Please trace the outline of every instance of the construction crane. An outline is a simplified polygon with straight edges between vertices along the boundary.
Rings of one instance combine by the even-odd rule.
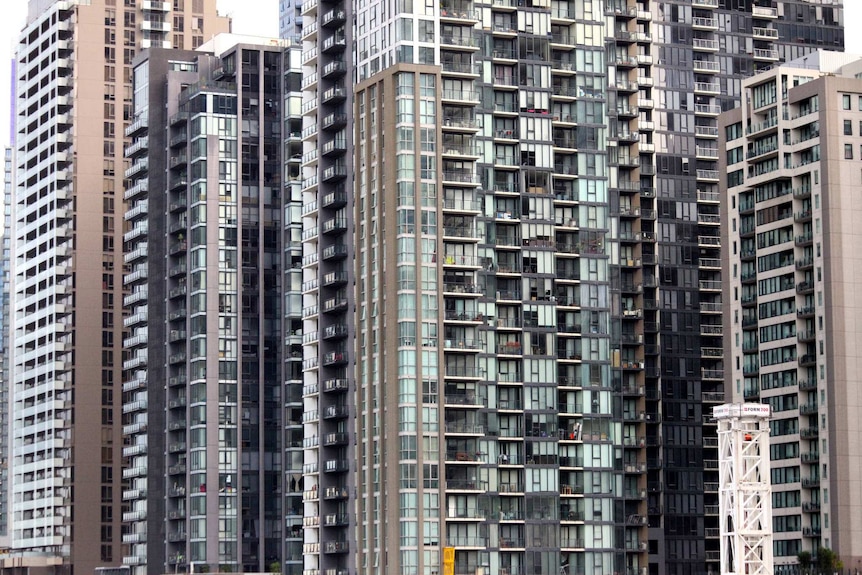
[[[771,412],[769,405],[749,403],[720,405],[714,408],[713,413],[718,425],[720,545],[721,575],[773,575],[773,547],[769,447],[769,420]]]

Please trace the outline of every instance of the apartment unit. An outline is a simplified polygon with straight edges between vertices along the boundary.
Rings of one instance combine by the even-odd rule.
[[[723,230],[723,267],[728,273],[723,293],[728,309],[724,319],[728,390],[734,401],[759,401],[772,406],[770,445],[775,571],[795,569],[798,553],[825,547],[836,551],[846,566],[856,565],[862,558],[862,535],[858,519],[862,510],[862,488],[858,474],[860,447],[857,322],[861,312],[858,301],[859,194],[862,188],[859,158],[862,151],[862,63],[860,57],[820,51],[744,81],[744,106],[721,115],[719,136]]]
[[[137,49],[155,46],[197,46],[214,31],[227,28],[227,21],[216,17],[214,1],[202,2],[32,0],[18,50],[16,176],[12,249],[14,258],[12,360],[11,508],[14,552],[30,557],[41,554],[61,572],[92,573],[95,567],[121,562],[122,483],[126,478],[121,470],[123,431],[121,423],[134,409],[124,413],[122,397],[124,262],[123,180],[139,169],[123,158],[125,124],[132,118],[131,61]]]
[[[304,305],[307,436],[340,439],[308,447],[306,458],[309,569],[348,569],[382,569],[394,562],[392,550],[383,558],[379,542],[401,520],[401,569],[424,571],[440,568],[440,548],[454,547],[454,570],[503,569],[513,573],[547,571],[557,558],[570,573],[591,570],[679,574],[719,571],[716,427],[703,412],[725,400],[719,223],[718,114],[738,103],[742,78],[773,65],[785,54],[804,54],[819,42],[843,43],[841,4],[810,8],[808,2],[757,2],[730,8],[714,0],[676,2],[450,1],[423,8],[383,1],[361,5],[311,0],[303,3],[303,164],[305,267]],[[534,536],[539,524],[562,526],[560,541]],[[402,500],[385,514],[378,493],[393,494],[397,486]],[[344,334],[356,334],[356,345],[345,345]],[[344,510],[358,509],[355,524]]]
[[[290,69],[291,56],[298,62],[299,52],[285,49],[288,44],[221,34],[195,52],[153,49],[134,60],[134,120],[126,132],[131,138],[125,154],[132,161],[126,190],[128,231],[125,237],[127,334],[124,345],[128,352],[124,382],[124,453],[129,484],[123,498],[128,501],[125,563],[141,573],[202,569],[265,572],[275,563],[281,571],[289,536],[298,551],[300,492],[295,477],[301,472],[299,457],[283,465],[288,446],[301,456],[300,416],[294,414],[292,427],[285,420],[292,397],[301,398],[302,386],[297,362],[281,363],[299,330],[298,305],[286,314],[290,290],[301,288],[289,254],[281,252],[283,234],[293,234],[298,247],[299,202],[289,194],[299,186],[281,155],[299,144],[298,126],[291,142],[281,110],[291,97],[284,87],[299,87],[299,68]]]

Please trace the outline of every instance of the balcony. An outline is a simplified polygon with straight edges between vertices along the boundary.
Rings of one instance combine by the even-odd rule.
[[[717,82],[694,82],[694,90],[695,94],[699,94],[716,95],[720,94],[721,90],[720,84]]]
[[[441,64],[443,72],[449,74],[463,74],[475,76],[481,74],[481,66],[477,63],[460,61],[444,60]]]
[[[453,21],[453,23],[474,23],[478,21],[479,15],[473,8],[472,3],[468,2],[442,2],[439,11],[441,20]]]
[[[445,156],[453,156],[457,157],[460,156],[479,157],[481,153],[480,147],[472,144],[463,144],[459,145],[455,144],[445,144],[441,153]]]
[[[698,180],[717,182],[719,181],[719,170],[700,169],[696,169],[696,175]]]
[[[349,470],[350,466],[348,460],[344,459],[334,459],[332,460],[328,460],[324,462],[323,471],[326,473],[336,473],[345,472]]]
[[[444,183],[459,184],[477,185],[480,183],[476,174],[471,171],[454,171],[448,170],[443,172],[443,177]]]
[[[721,112],[721,106],[713,104],[695,104],[695,113],[697,114],[711,116],[718,116]]]
[[[348,252],[347,246],[343,244],[335,244],[325,247],[323,251],[321,257],[325,260],[335,260],[342,259],[346,257]]]
[[[348,362],[348,357],[346,353],[342,352],[333,351],[328,353],[324,355],[323,360],[323,366],[333,366],[344,365]]]
[[[692,17],[692,26],[694,29],[711,30],[717,30],[718,26],[717,18],[707,17]]]
[[[452,378],[475,379],[481,379],[485,374],[484,370],[475,366],[465,365],[447,365],[445,368],[445,378]]]
[[[761,49],[755,48],[753,51],[753,55],[756,60],[763,60],[772,62],[777,61],[779,57],[777,49]]]
[[[344,87],[338,86],[333,86],[324,92],[321,97],[321,103],[325,104],[330,103],[335,103],[343,101],[346,97],[346,91]]]
[[[443,127],[445,129],[452,129],[453,132],[456,129],[462,129],[472,131],[477,131],[480,127],[475,118],[466,116],[451,115],[453,116],[444,116]]]
[[[444,102],[453,102],[460,103],[479,104],[479,96],[477,92],[470,90],[462,90],[444,89],[442,92],[441,97]],[[516,112],[513,108],[512,112]]]
[[[809,451],[811,452],[801,453],[801,462],[808,464],[817,464],[820,460],[820,456],[819,452],[815,451]]]
[[[339,312],[347,309],[348,305],[347,299],[342,297],[336,297],[325,300],[322,307],[322,311],[325,313]]]
[[[347,148],[347,144],[346,139],[337,138],[324,143],[321,149],[321,156],[339,155],[345,153]]]
[[[802,488],[820,488],[820,477],[807,477],[802,479]]]
[[[337,218],[332,218],[324,222],[320,231],[324,234],[337,233],[343,232],[347,230],[347,218],[335,217]]]
[[[347,541],[339,540],[333,540],[329,541],[325,541],[323,544],[323,552],[327,554],[346,553],[349,551],[349,545]]]
[[[445,455],[445,460],[449,463],[471,463],[482,462],[482,454],[477,452],[461,451],[447,451]]]
[[[457,267],[482,268],[484,263],[484,258],[472,255],[452,254],[447,254],[443,256],[443,265],[447,267]]]
[[[700,73],[716,73],[720,72],[720,63],[715,61],[701,59],[693,60],[693,68],[695,72]]]
[[[723,381],[724,377],[724,370],[718,369],[714,370],[702,368],[701,373],[701,379],[705,381]]]
[[[148,115],[142,115],[137,118],[130,124],[126,127],[125,134],[128,138],[147,128],[148,126]]]

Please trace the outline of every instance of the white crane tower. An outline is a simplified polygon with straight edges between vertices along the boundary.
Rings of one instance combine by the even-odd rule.
[[[720,546],[721,575],[773,575],[773,552],[769,444],[769,428],[770,406],[761,404],[744,403],[740,404],[727,404],[715,407],[712,413],[718,422]]]

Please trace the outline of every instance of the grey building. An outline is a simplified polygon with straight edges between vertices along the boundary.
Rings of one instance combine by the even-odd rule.
[[[295,443],[302,440],[284,426],[289,394],[301,395],[301,384],[282,357],[290,349],[282,329],[297,329],[285,315],[292,278],[289,254],[282,252],[282,239],[292,226],[282,218],[298,216],[298,206],[292,205],[290,172],[282,158],[289,145],[282,110],[291,97],[284,86],[300,84],[296,73],[289,70],[290,51],[285,42],[219,35],[196,52],[154,49],[139,56],[134,63],[134,120],[126,132],[131,139],[125,153],[132,161],[125,193],[130,230],[125,235],[127,336],[124,387],[124,437],[129,504],[126,562],[145,572],[203,569],[261,572],[283,564],[288,526],[284,515],[296,515],[295,498],[281,492],[300,471],[298,464],[283,465],[286,438]]]

